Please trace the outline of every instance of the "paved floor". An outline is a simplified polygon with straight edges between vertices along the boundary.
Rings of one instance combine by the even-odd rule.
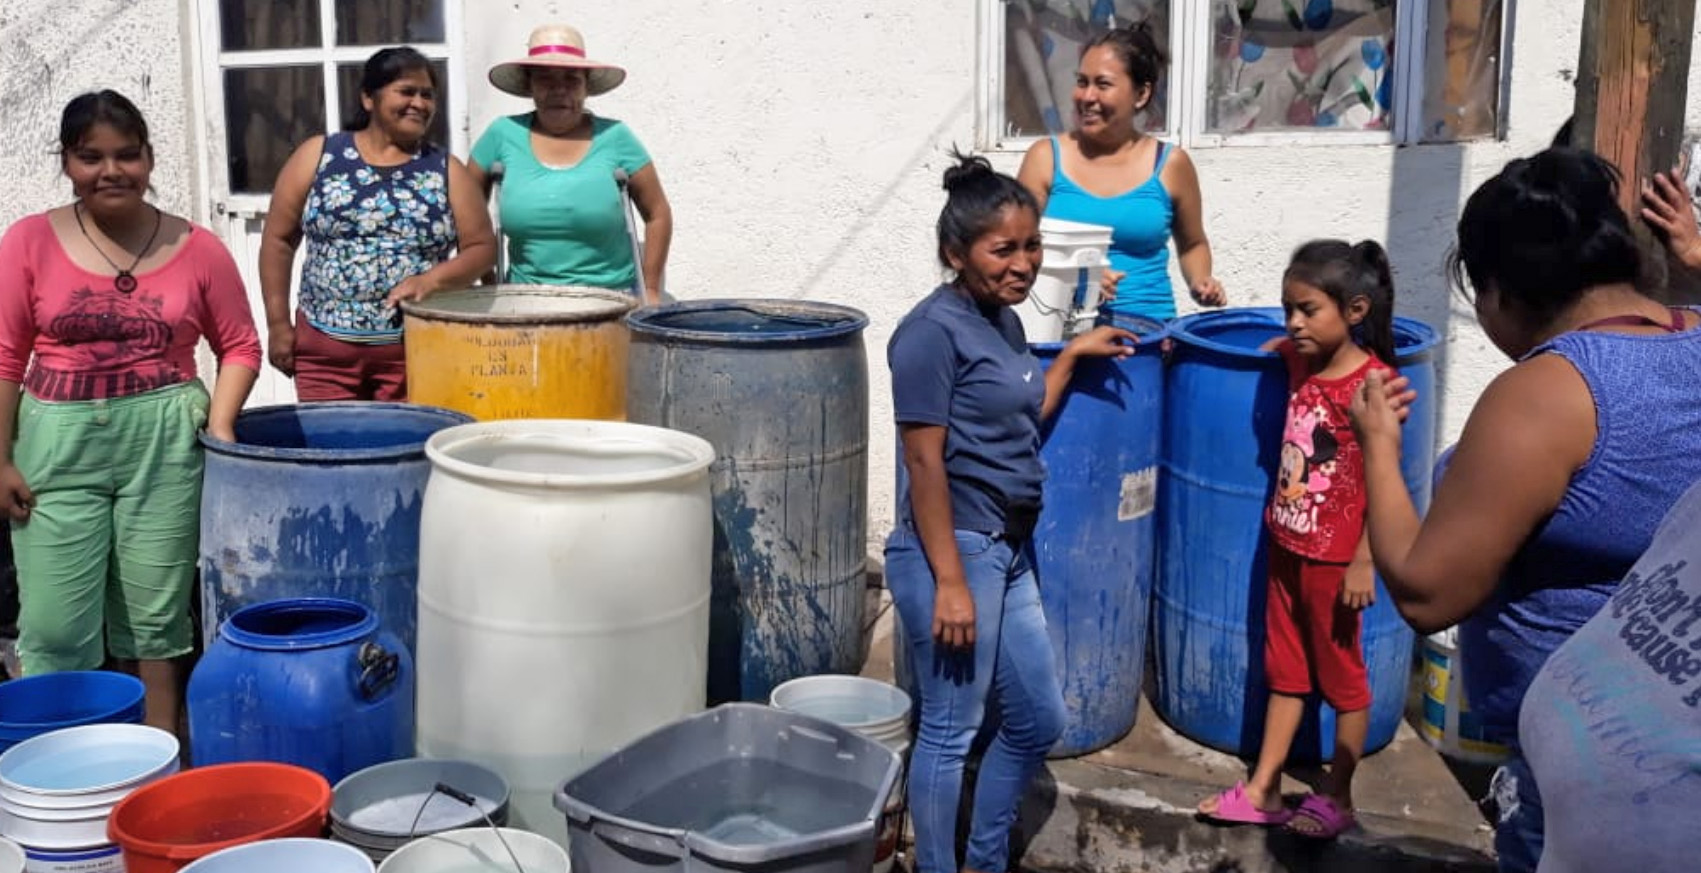
[[[1363,761],[1355,785],[1362,826],[1334,845],[1320,846],[1297,837],[1250,828],[1225,828],[1197,821],[1192,808],[1203,798],[1244,778],[1248,766],[1237,759],[1193,743],[1166,725],[1143,699],[1133,732],[1114,745],[1083,757],[1050,762],[1027,798],[1017,839],[1025,870],[1038,871],[1262,873],[1266,871],[1493,871],[1490,828],[1474,797],[1481,797],[1488,772],[1481,768],[1454,768],[1405,724],[1389,747]],[[871,588],[869,654],[863,675],[889,680],[893,674],[890,608],[883,591]],[[1316,769],[1291,768],[1285,789],[1294,800],[1317,778]]]

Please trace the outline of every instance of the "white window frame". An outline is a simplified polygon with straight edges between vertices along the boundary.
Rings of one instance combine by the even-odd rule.
[[[1382,146],[1420,142],[1422,126],[1429,10],[1429,0],[1402,0],[1396,3],[1395,40],[1392,75],[1395,104],[1390,111],[1391,131],[1362,131],[1331,129],[1270,131],[1226,134],[1206,132],[1211,30],[1211,0],[1170,0],[1170,56],[1167,117],[1170,130],[1166,138],[1188,148],[1259,147],[1282,145],[1309,146]],[[1006,0],[978,0],[979,51],[977,61],[977,147],[984,152],[1023,152],[1040,136],[1005,136]],[[1505,65],[1511,3],[1502,6],[1500,64]],[[1496,76],[1502,84],[1506,81],[1504,68]]]
[[[218,214],[263,216],[270,202],[270,193],[242,193],[231,191],[225,111],[224,74],[226,70],[286,66],[319,66],[325,83],[325,116],[328,132],[336,130],[342,113],[338,66],[364,63],[376,50],[402,42],[355,46],[336,45],[336,0],[319,0],[321,45],[309,48],[224,51],[222,45],[220,0],[193,0],[199,26],[194,34],[196,51],[202,61],[202,87],[195,91],[195,109],[203,124],[208,154],[202,165],[202,190],[221,192],[211,209]],[[450,104],[450,151],[463,156],[468,146],[469,122],[465,69],[463,0],[443,0],[444,43],[407,43],[430,60],[446,62],[449,81],[444,85]]]

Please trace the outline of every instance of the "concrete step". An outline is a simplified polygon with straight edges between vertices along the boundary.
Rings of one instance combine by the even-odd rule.
[[[1246,777],[1248,764],[1185,739],[1164,723],[1143,699],[1133,732],[1112,746],[1083,757],[1049,762],[1026,797],[1014,839],[1019,869],[1039,873],[1363,873],[1494,873],[1490,826],[1473,798],[1485,794],[1487,769],[1459,767],[1445,760],[1404,724],[1389,747],[1363,761],[1354,784],[1360,826],[1333,843],[1318,843],[1274,829],[1218,826],[1198,820],[1193,811],[1200,801]],[[893,675],[890,601],[873,588],[865,675],[890,681]],[[1292,806],[1320,774],[1313,768],[1293,767],[1284,786]]]

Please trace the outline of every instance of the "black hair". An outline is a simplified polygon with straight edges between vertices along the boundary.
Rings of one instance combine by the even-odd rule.
[[[1314,428],[1312,436],[1313,442],[1313,454],[1306,460],[1310,466],[1316,467],[1336,459],[1339,451],[1339,442],[1325,423],[1319,422]]]
[[[67,103],[62,113],[59,137],[61,157],[76,149],[96,124],[107,124],[123,135],[134,137],[149,156],[152,152],[147,123],[141,112],[133,102],[118,92],[109,89],[81,94]]]
[[[1163,68],[1169,60],[1159,47],[1150,20],[1143,20],[1137,23],[1114,28],[1086,43],[1082,51],[1083,56],[1094,48],[1110,47],[1118,57],[1135,86],[1151,86],[1155,92]]]
[[[434,89],[440,89],[441,85],[429,59],[409,45],[382,49],[371,56],[365,62],[359,87],[360,94],[375,99],[378,91],[406,75],[423,71],[430,79]],[[354,131],[366,128],[371,122],[371,116],[362,103],[357,101],[350,116],[343,125],[345,131]]]
[[[943,173],[943,187],[949,195],[937,221],[938,259],[949,268],[948,253],[965,254],[976,240],[996,223],[1004,209],[1012,206],[1029,209],[1038,217],[1039,209],[1034,196],[1011,176],[995,171],[986,157],[965,155],[953,148],[950,155],[956,162]]]
[[[1390,264],[1384,247],[1372,240],[1365,240],[1355,245],[1339,239],[1323,239],[1307,242],[1296,249],[1284,274],[1284,281],[1296,281],[1319,289],[1331,299],[1344,315],[1351,301],[1358,297],[1365,297],[1369,304],[1368,312],[1355,330],[1354,340],[1372,352],[1385,364],[1394,365],[1396,352],[1393,319],[1395,293]]]
[[[1551,148],[1531,157],[1512,160],[1501,172],[1481,185],[1467,200],[1457,226],[1457,241],[1447,264],[1452,283],[1467,298],[1492,286],[1498,297],[1497,305],[1514,307],[1537,326],[1545,326],[1581,298],[1590,287],[1607,284],[1637,284],[1642,269],[1640,251],[1626,215],[1618,203],[1619,173],[1609,162],[1592,153],[1569,148]]]
[[[1574,147],[1573,141],[1575,128],[1575,116],[1568,117],[1556,133],[1550,145],[1554,147]]]

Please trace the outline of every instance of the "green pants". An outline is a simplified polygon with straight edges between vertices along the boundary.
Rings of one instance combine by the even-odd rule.
[[[14,525],[12,534],[20,586],[19,652],[26,675],[100,667],[108,653],[119,659],[168,659],[188,653],[193,648],[189,601],[196,570],[203,458],[196,434],[205,422],[210,400],[199,380],[120,399],[45,403],[25,394],[21,402],[14,462],[37,498],[28,522]]]

